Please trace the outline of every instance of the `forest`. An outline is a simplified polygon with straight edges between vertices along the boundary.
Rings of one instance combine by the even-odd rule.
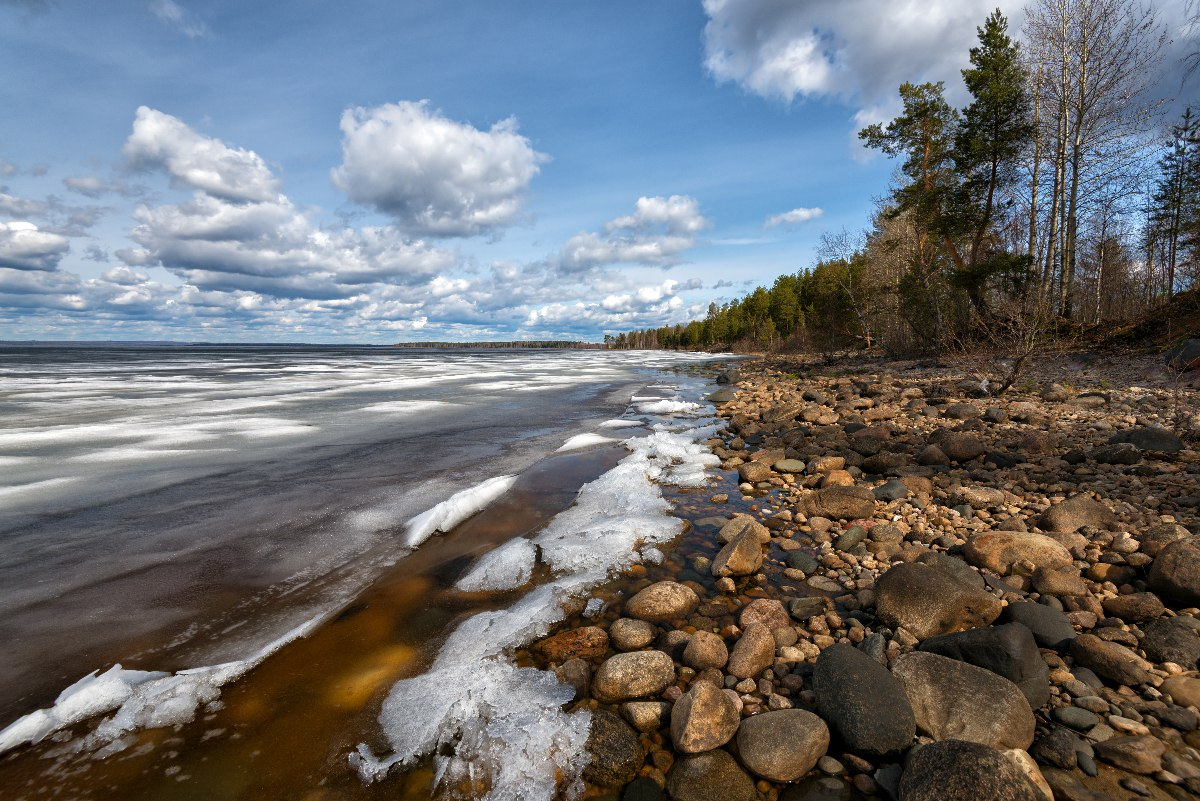
[[[711,304],[703,321],[606,336],[609,347],[824,351],[850,347],[877,348],[896,353],[1022,343],[1126,320],[1151,312],[1197,285],[1200,274],[1200,122],[1191,108],[1169,119],[1166,102],[1152,96],[1171,39],[1152,8],[1120,0],[1035,0],[1026,10],[1023,30],[1013,33],[999,9],[982,22],[962,75],[970,100],[963,109],[948,103],[942,83],[901,84],[902,113],[888,123],[868,126],[857,133],[865,146],[895,160],[897,172],[864,230],[824,233],[813,265],[724,304]],[[1193,51],[1184,67],[1190,77],[1200,56]]]

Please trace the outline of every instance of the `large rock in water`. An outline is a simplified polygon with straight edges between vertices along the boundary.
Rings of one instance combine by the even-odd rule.
[[[754,780],[741,768],[730,754],[723,750],[713,750],[706,752],[682,757],[675,760],[667,776],[666,788],[671,798],[677,801],[755,801],[757,795]]]
[[[915,733],[916,723],[911,706],[900,681],[877,662],[851,645],[840,643],[823,650],[816,661],[813,676],[813,689],[821,716],[833,726],[851,750],[874,755],[884,755],[904,750],[910,745]]]
[[[1152,564],[1148,576],[1148,587],[1161,597],[1180,606],[1200,606],[1200,538],[1190,537],[1170,543],[1159,551]]]
[[[716,577],[722,577],[750,575],[761,569],[763,558],[759,538],[753,530],[746,529],[718,552],[711,565],[711,574]]]
[[[1038,792],[1021,771],[1001,751],[976,743],[954,740],[945,740],[919,748],[910,757],[900,781],[899,792],[901,801],[1042,801]]]
[[[673,581],[660,581],[645,588],[630,598],[625,607],[625,612],[631,617],[646,621],[661,623],[688,617],[699,604],[699,598],[690,587]]]
[[[1035,730],[1034,716],[1024,696],[1015,684],[985,669],[932,653],[912,652],[901,656],[894,662],[892,673],[902,684],[912,707],[918,729],[937,740],[964,740],[1002,749],[1013,748],[1026,749],[1032,744]]]
[[[675,681],[675,664],[670,656],[660,651],[637,651],[614,655],[601,664],[593,679],[591,690],[594,697],[604,703],[615,703],[636,698],[656,696]]]
[[[622,720],[611,712],[600,710],[593,713],[586,749],[591,759],[582,776],[590,783],[603,787],[625,785],[635,777],[644,760],[645,756],[637,734]]]
[[[831,486],[808,493],[801,498],[797,508],[808,517],[818,516],[834,519],[846,519],[869,518],[874,514],[875,495],[870,488],[858,486]]]
[[[1074,563],[1071,553],[1061,544],[1047,536],[1033,533],[1006,531],[986,531],[968,538],[963,555],[970,564],[1002,575],[1008,575],[1016,562],[1029,561],[1038,567],[1051,569],[1069,567]]]
[[[1059,533],[1073,533],[1083,526],[1091,526],[1097,528],[1107,528],[1115,522],[1115,515],[1106,507],[1087,494],[1079,494],[1051,507],[1041,515],[1038,525],[1042,530]]]
[[[971,586],[936,568],[916,563],[903,563],[892,566],[876,583],[876,612],[880,620],[888,627],[902,627],[920,639],[990,624],[1000,613],[1002,607],[999,599],[984,590]]]
[[[919,647],[920,651],[937,654],[982,668],[998,675],[1015,684],[1026,698],[1032,710],[1037,710],[1047,703],[1050,696],[1049,671],[1031,631],[1019,622],[977,629],[926,639]]]
[[[754,773],[771,781],[782,782],[794,781],[808,773],[822,756],[826,754],[830,740],[830,733],[825,721],[810,712],[798,708],[766,712],[746,719],[737,732],[737,747],[743,763]]]
[[[593,626],[588,626],[563,632],[535,643],[531,649],[549,662],[560,663],[572,658],[591,659],[603,656],[608,651],[609,639],[606,630]]]
[[[726,667],[726,672],[740,679],[755,678],[772,664],[776,648],[774,637],[765,625],[753,622],[741,635],[730,654]]]
[[[738,729],[740,721],[740,711],[731,696],[708,681],[695,681],[684,695],[674,704],[671,714],[670,733],[676,750],[682,753],[697,753],[718,748],[731,740]]]

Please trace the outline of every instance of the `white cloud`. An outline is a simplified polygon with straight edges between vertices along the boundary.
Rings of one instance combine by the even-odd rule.
[[[153,206],[141,203],[133,214],[138,224],[129,235],[141,248],[118,251],[116,255],[131,266],[161,265],[197,288],[228,292],[247,291],[280,298],[334,298],[355,295],[358,286],[373,284],[418,284],[454,264],[454,255],[405,238],[397,230],[386,227],[320,229],[285,196],[276,192],[277,180],[254,151],[231,148],[216,139],[199,134],[176,118],[142,107],[124,151],[135,163],[164,170],[171,178],[198,189],[193,198],[182,203]]]
[[[605,225],[603,233],[583,232],[571,237],[562,249],[557,259],[558,266],[568,272],[584,271],[615,264],[637,264],[666,267],[679,263],[681,254],[695,246],[695,235],[712,223],[700,214],[698,201],[688,196],[673,195],[669,197],[642,197],[637,200],[633,214],[616,218]]]
[[[261,158],[253,151],[229,147],[217,139],[200,134],[173,116],[142,106],[137,109],[132,131],[123,148],[124,155],[135,169],[164,169],[175,183],[200,190],[214,197],[233,202],[258,202],[273,200],[278,195],[278,182]]]
[[[23,221],[0,222],[0,266],[17,270],[44,271],[54,271],[62,257],[69,249],[68,239],[60,235],[39,230],[38,226]]]
[[[43,214],[48,210],[47,204],[42,202],[19,197],[0,192],[0,215],[18,218],[26,218]]]
[[[720,82],[735,82],[755,94],[788,102],[798,98],[830,98],[858,105],[860,117],[892,117],[897,87],[904,81],[922,82],[944,80],[952,97],[960,94],[959,70],[968,64],[968,48],[976,43],[976,29],[998,4],[1010,17],[1010,30],[1019,31],[1021,3],[1011,0],[933,0],[923,2],[879,0],[703,0],[708,19],[704,34],[707,70]]]
[[[172,0],[154,0],[149,4],[149,9],[159,20],[190,38],[197,38],[209,36],[208,26],[194,14]]]
[[[818,218],[823,215],[823,211],[820,207],[808,208],[800,207],[795,209],[768,217],[763,226],[769,228],[784,225],[794,225],[809,221]]]
[[[534,150],[529,140],[518,133],[516,121],[511,118],[497,123],[486,131],[447,118],[429,109],[427,103],[400,102],[369,109],[349,108],[342,116],[343,164],[331,172],[333,183],[351,199],[395,218],[397,226],[416,235],[442,237],[470,236],[495,230],[519,219],[524,194],[546,157]]]
[[[128,197],[135,196],[140,193],[140,188],[132,187],[122,181],[107,181],[95,176],[73,176],[63,179],[63,183],[69,190],[91,198],[97,198],[108,193],[113,193]]]

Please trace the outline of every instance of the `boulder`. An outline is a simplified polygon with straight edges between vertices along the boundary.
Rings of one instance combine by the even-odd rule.
[[[618,716],[605,710],[597,710],[593,715],[586,746],[590,761],[583,771],[583,778],[590,783],[602,787],[620,786],[628,783],[635,777],[644,760],[644,753],[637,734]]]
[[[923,551],[914,561],[919,564],[928,565],[952,576],[961,582],[981,589],[986,587],[986,583],[982,575],[961,559],[946,553],[935,551]]]
[[[855,486],[831,486],[811,492],[802,497],[797,507],[807,517],[819,516],[834,519],[870,518],[874,512],[875,496],[870,488]]]
[[[1001,623],[1015,622],[1023,624],[1031,631],[1037,645],[1044,648],[1050,648],[1064,652],[1076,635],[1076,631],[1064,613],[1050,606],[1031,602],[1010,603],[1003,611],[999,619]]]
[[[899,784],[899,798],[903,801],[1044,801],[1020,769],[999,750],[981,744],[957,740],[942,740],[915,750],[908,760]]]
[[[763,525],[748,515],[739,514],[722,526],[717,535],[718,541],[723,544],[727,544],[738,538],[742,534],[747,531],[753,531],[760,543],[765,544],[769,542],[771,537],[770,531]]]
[[[1009,575],[1015,562],[1028,561],[1038,567],[1059,568],[1067,567],[1073,564],[1071,553],[1059,543],[1047,536],[1033,533],[1009,531],[986,531],[968,538],[963,555],[970,564],[1002,575]]]
[[[1161,760],[1167,748],[1165,743],[1152,736],[1118,736],[1093,745],[1096,756],[1100,759],[1126,771],[1146,775],[1155,773],[1162,769]]]
[[[625,618],[619,618],[609,626],[609,635],[610,641],[614,648],[621,651],[633,651],[647,647],[653,643],[658,633],[657,625],[648,621]]]
[[[1001,613],[1001,601],[986,591],[965,583],[939,569],[918,563],[903,563],[892,566],[876,583],[876,613],[881,622],[890,627],[902,627],[920,639],[990,624]]]
[[[1119,432],[1111,436],[1108,441],[1110,445],[1130,444],[1142,451],[1164,454],[1176,454],[1185,448],[1183,441],[1175,434],[1161,427],[1143,427]]]
[[[806,466],[804,462],[796,459],[785,458],[774,463],[773,468],[776,472],[781,473],[799,474],[803,472]]]
[[[709,631],[699,630],[692,636],[684,650],[682,657],[684,664],[698,671],[710,668],[720,669],[725,666],[729,658],[729,653],[725,642],[723,638]]]
[[[666,786],[667,792],[674,801],[755,801],[757,795],[754,780],[742,769],[728,752],[719,749],[697,754],[684,756],[676,759],[667,775]]]
[[[1052,506],[1041,515],[1038,526],[1046,532],[1072,533],[1084,526],[1104,529],[1116,522],[1115,515],[1106,507],[1087,494],[1079,494]]]
[[[1102,604],[1105,614],[1110,617],[1118,618],[1127,623],[1138,624],[1148,623],[1162,616],[1165,610],[1164,606],[1160,599],[1152,593],[1143,592],[1117,596],[1105,599]]]
[[[1171,698],[1176,705],[1200,708],[1200,678],[1192,676],[1172,676],[1162,683],[1160,690]]]
[[[660,651],[636,651],[614,655],[603,662],[593,678],[591,690],[594,697],[604,703],[612,703],[639,698],[657,696],[675,681],[675,664],[670,656]]]
[[[1200,638],[1195,629],[1176,618],[1161,618],[1144,627],[1141,646],[1147,657],[1154,662],[1172,662],[1188,669],[1195,668],[1200,660]]]
[[[816,661],[813,673],[813,688],[820,714],[837,732],[852,751],[881,756],[901,751],[909,747],[915,734],[916,722],[903,685],[884,667],[861,651],[848,644],[838,643],[822,651]]]
[[[997,626],[972,629],[967,631],[930,638],[920,644],[919,651],[936,654],[980,667],[1006,679],[1018,687],[1027,700],[1031,709],[1036,710],[1045,705],[1050,698],[1049,671],[1031,631],[1020,623],[1009,623]]]
[[[1027,748],[1034,742],[1035,722],[1031,709],[1020,689],[1010,681],[988,670],[933,653],[913,652],[901,656],[894,662],[892,673],[902,684],[913,710],[918,730],[937,740],[963,740],[984,744],[998,749]]]
[[[748,529],[722,548],[711,563],[711,574],[716,577],[741,576],[753,574],[761,568],[763,559],[760,542],[755,532]]]
[[[565,631],[551,637],[546,638],[534,644],[532,650],[548,662],[561,663],[571,658],[592,659],[604,656],[608,649],[609,639],[607,632],[599,627],[588,626],[577,629]]]
[[[771,629],[791,625],[791,621],[787,611],[781,602],[773,599],[759,598],[753,600],[741,609],[739,616],[739,625],[744,629],[754,623],[761,623]]]
[[[731,740],[738,729],[740,721],[740,710],[731,696],[708,681],[694,681],[688,691],[674,705],[671,712],[670,732],[676,751],[683,753],[697,753],[718,748]]]
[[[1191,537],[1172,542],[1161,549],[1155,557],[1150,569],[1147,582],[1149,589],[1164,599],[1182,606],[1200,606],[1200,537]]]
[[[737,471],[741,482],[753,484],[768,480],[774,474],[769,465],[756,461],[751,461],[738,466]]]
[[[1081,634],[1072,641],[1070,651],[1077,664],[1090,669],[1100,676],[1116,683],[1132,686],[1143,684],[1150,680],[1151,675],[1148,671],[1152,666],[1130,649],[1115,642],[1109,642],[1091,634]]]
[[[623,718],[628,721],[633,728],[640,732],[648,733],[657,731],[669,717],[672,705],[664,701],[630,701],[621,704],[621,713]]]
[[[732,650],[726,668],[726,672],[740,679],[756,678],[773,663],[775,650],[775,641],[770,629],[764,625],[756,623],[745,629]]]
[[[1074,597],[1088,595],[1088,590],[1078,569],[1072,565],[1056,568],[1043,566],[1036,569],[1032,577],[1033,587],[1039,594],[1060,597]]]
[[[964,432],[954,432],[943,436],[937,445],[951,462],[967,462],[984,455],[987,449],[976,435]]]
[[[807,774],[827,752],[830,740],[830,732],[825,722],[815,714],[798,708],[766,712],[746,719],[737,732],[738,752],[744,765],[755,774],[774,782],[791,782]]]
[[[656,623],[662,623],[689,617],[699,604],[699,599],[694,590],[687,586],[673,581],[660,581],[645,588],[630,598],[625,607],[625,611],[630,617]]]
[[[715,391],[707,396],[707,400],[712,403],[718,405],[722,405],[736,400],[738,392],[734,389],[725,387]]]

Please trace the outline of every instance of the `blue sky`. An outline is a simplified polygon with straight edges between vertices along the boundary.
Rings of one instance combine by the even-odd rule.
[[[709,305],[812,264],[822,231],[863,228],[893,166],[864,156],[853,132],[895,111],[895,87],[904,80],[946,80],[952,99],[962,99],[957,73],[993,1],[678,0],[579,2],[422,1],[257,3],[189,0],[0,0],[0,294],[0,339],[132,339],[392,342],[417,339],[600,338],[604,333],[694,319]],[[1000,3],[1019,28],[1020,4]]]

